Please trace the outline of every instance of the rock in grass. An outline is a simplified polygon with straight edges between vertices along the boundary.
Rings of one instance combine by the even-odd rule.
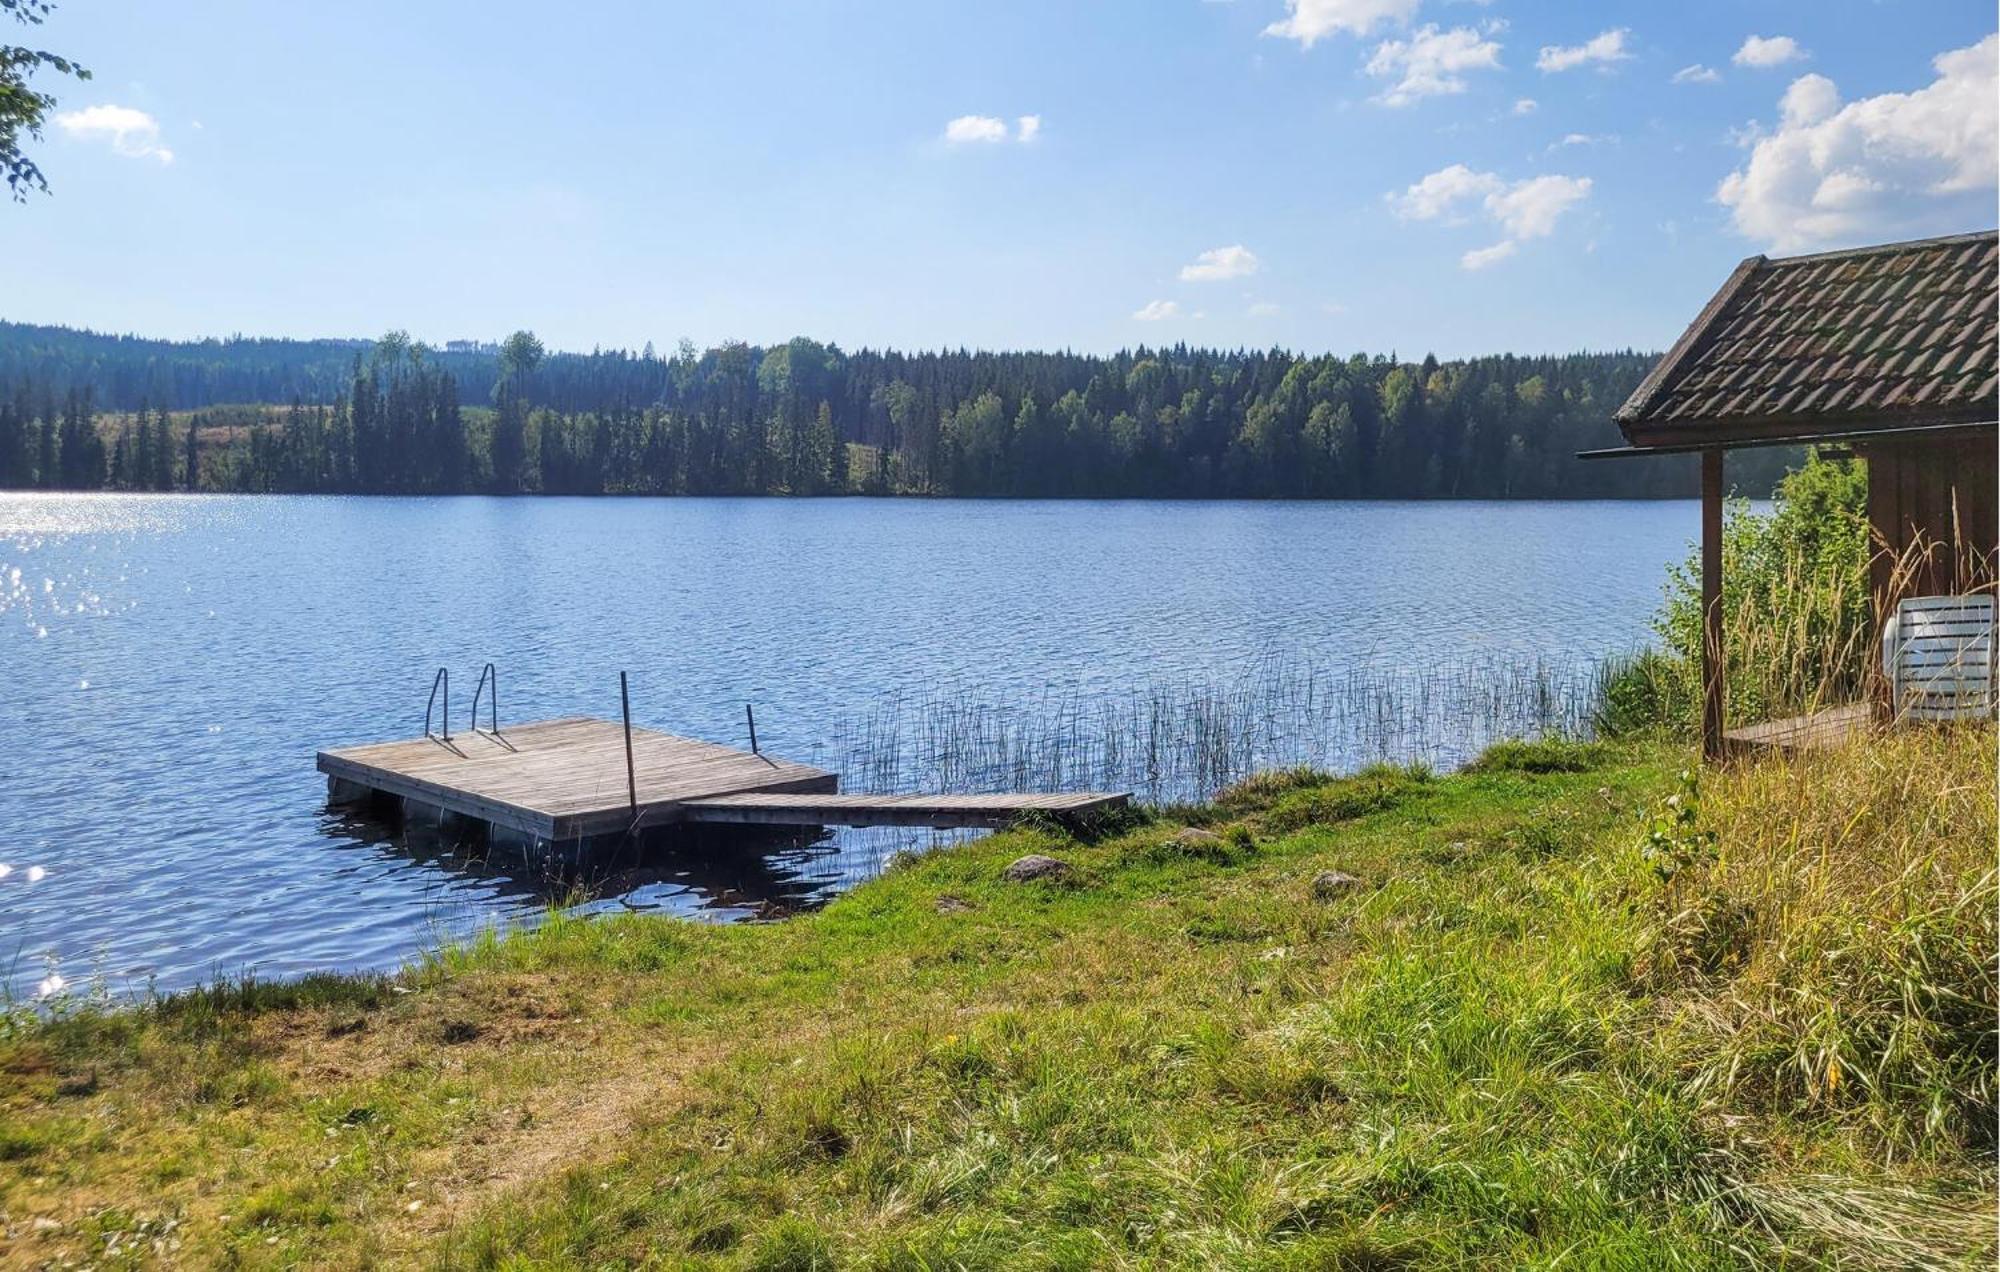
[[[1071,866],[1067,862],[1040,854],[1031,854],[1017,859],[1005,868],[1002,876],[1006,881],[1021,882],[1043,879],[1060,879],[1070,874]]]
[[[1315,898],[1323,901],[1335,899],[1358,886],[1362,882],[1356,877],[1338,870],[1327,870],[1317,874],[1311,881],[1311,892]]]
[[[1215,851],[1223,842],[1222,837],[1214,832],[1195,827],[1186,827],[1174,834],[1169,841],[1171,845],[1185,851],[1196,853]]]
[[[962,913],[971,911],[974,907],[964,899],[950,894],[943,894],[936,899],[935,906],[937,912],[943,914]]]

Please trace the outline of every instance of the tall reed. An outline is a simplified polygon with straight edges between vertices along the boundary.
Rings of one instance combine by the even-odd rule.
[[[1274,654],[1253,661],[1236,674],[1210,680],[1166,679],[1107,696],[1066,688],[1020,699],[1005,699],[968,689],[885,695],[838,732],[817,759],[840,769],[857,788],[971,790],[1108,788],[1133,791],[1149,801],[1200,800],[1259,770],[1305,764],[1340,771],[1383,759],[1457,766],[1497,738],[1586,734],[1598,712],[1603,672],[1597,659],[1496,655],[1407,667],[1366,662],[1335,667]]]

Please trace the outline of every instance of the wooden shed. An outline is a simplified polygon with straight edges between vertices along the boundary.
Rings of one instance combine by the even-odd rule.
[[[1755,256],[1741,263],[1615,417],[1629,445],[1586,458],[1696,452],[1702,456],[1703,747],[1712,759],[1725,751],[1721,634],[1722,530],[1725,451],[1748,447],[1820,444],[1848,449],[1868,460],[1869,515],[1878,544],[1870,579],[1878,625],[1898,602],[1895,584],[1922,594],[1961,592],[1992,585],[2000,539],[1997,503],[2000,392],[1996,392],[1996,304],[2000,304],[2000,232],[1982,232],[1777,259]],[[1892,585],[1895,561],[1914,556],[1918,565]]]

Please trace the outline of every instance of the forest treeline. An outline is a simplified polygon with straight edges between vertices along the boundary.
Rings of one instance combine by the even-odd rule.
[[[710,349],[548,355],[529,332],[474,350],[434,351],[397,332],[374,342],[242,340],[177,343],[0,323],[0,487],[379,493],[910,494],[1043,497],[1536,498],[1692,495],[1697,478],[1687,460],[1579,463],[1575,451],[1619,444],[1610,416],[1652,365],[1653,355],[1631,352],[1417,361],[1172,347],[1115,354],[852,351],[802,338],[764,349],[733,342]],[[1789,455],[1749,452],[1732,461],[1731,483],[1749,494],[1769,491]]]

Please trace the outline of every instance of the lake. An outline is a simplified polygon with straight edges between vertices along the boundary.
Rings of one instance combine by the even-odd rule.
[[[320,969],[391,969],[438,939],[545,912],[550,887],[520,864],[469,860],[450,845],[329,813],[316,749],[420,734],[434,669],[449,666],[458,728],[482,663],[499,666],[501,724],[563,714],[618,715],[618,671],[630,672],[635,723],[741,746],[750,701],[765,750],[841,770],[850,789],[1118,784],[1153,799],[1191,798],[1246,769],[1296,761],[1348,768],[1381,756],[1456,764],[1494,735],[1583,723],[1598,660],[1645,643],[1664,575],[1698,529],[1694,503],[1253,503],[319,498],[0,494],[0,969],[17,998],[51,977],[120,994],[181,987],[219,974],[282,977]],[[587,907],[638,907],[726,920],[815,902],[877,871],[890,851],[931,845],[927,832],[869,830],[772,851],[654,862],[592,880]]]

